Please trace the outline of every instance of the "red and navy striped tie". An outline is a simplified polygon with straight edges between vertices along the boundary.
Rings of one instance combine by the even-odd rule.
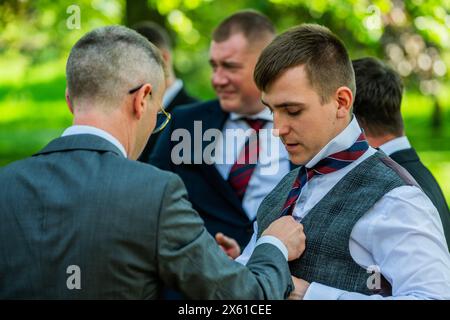
[[[314,167],[310,168],[303,166],[300,168],[299,172],[282,210],[282,216],[291,214],[303,187],[314,175],[322,175],[334,172],[347,166],[357,159],[367,150],[369,146],[363,132],[361,134],[353,145],[349,148],[343,151],[338,152],[327,157],[318,162]]]
[[[256,133],[256,138],[251,136],[247,140],[238,157],[231,169],[228,178],[229,183],[241,200],[243,199],[250,179],[255,169],[259,156],[260,149],[259,140],[259,131],[265,124],[267,120],[255,119],[245,119],[249,125]]]

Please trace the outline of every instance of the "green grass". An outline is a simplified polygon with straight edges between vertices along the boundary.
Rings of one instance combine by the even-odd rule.
[[[423,163],[428,167],[435,177],[440,185],[448,203],[450,199],[450,151],[420,151],[419,155]]]
[[[0,166],[4,166],[13,161],[27,157],[38,151],[50,141],[60,135],[66,127],[70,126],[72,118],[64,99],[65,81],[63,73],[64,67],[63,62],[54,62],[37,67],[27,68],[26,62],[6,64],[3,60],[0,64],[6,70],[0,74]],[[449,97],[445,97],[447,101],[447,107],[441,115],[443,125],[440,131],[434,130],[431,125],[432,100],[417,93],[406,93],[403,103],[403,112],[405,120],[405,130],[411,142],[418,152],[423,162],[432,172],[440,184],[447,199],[450,199],[450,120]]]
[[[30,66],[28,62],[21,57],[9,57],[0,61],[1,70],[0,77],[0,167],[13,161],[27,157],[38,151],[50,141],[61,134],[65,127],[71,125],[71,116],[64,99],[65,86],[64,61],[55,61],[37,66]]]

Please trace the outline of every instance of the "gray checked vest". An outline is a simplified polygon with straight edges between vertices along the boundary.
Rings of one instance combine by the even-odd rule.
[[[385,279],[381,278],[382,285],[380,290],[370,290],[368,284],[371,280],[372,273],[361,267],[351,257],[349,249],[349,242],[351,231],[358,220],[379,200],[387,193],[395,188],[406,185],[417,185],[414,179],[400,166],[382,152],[377,152],[362,162],[341,179],[311,210],[301,222],[303,224],[306,237],[306,250],[299,259],[290,262],[290,269],[292,274],[309,282],[316,282],[339,289],[366,294],[378,294],[389,295],[391,291],[390,285]],[[297,168],[289,173],[269,195],[265,198],[258,211],[257,217],[258,229],[258,239],[269,224],[280,217],[284,202],[291,188],[299,169]]]

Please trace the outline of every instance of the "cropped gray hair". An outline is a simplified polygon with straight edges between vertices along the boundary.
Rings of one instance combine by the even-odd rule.
[[[164,81],[165,72],[163,61],[158,49],[140,34],[128,28],[121,26],[109,26],[95,29],[85,35],[75,44],[70,53],[66,67],[67,85],[70,97],[75,108],[77,101],[87,100],[105,106],[116,105],[122,101],[131,89],[145,83],[151,83],[155,92]]]

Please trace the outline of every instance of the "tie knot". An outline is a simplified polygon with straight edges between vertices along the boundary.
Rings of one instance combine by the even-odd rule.
[[[245,120],[251,128],[257,132],[264,126],[267,121],[262,119],[250,119],[246,118]]]

